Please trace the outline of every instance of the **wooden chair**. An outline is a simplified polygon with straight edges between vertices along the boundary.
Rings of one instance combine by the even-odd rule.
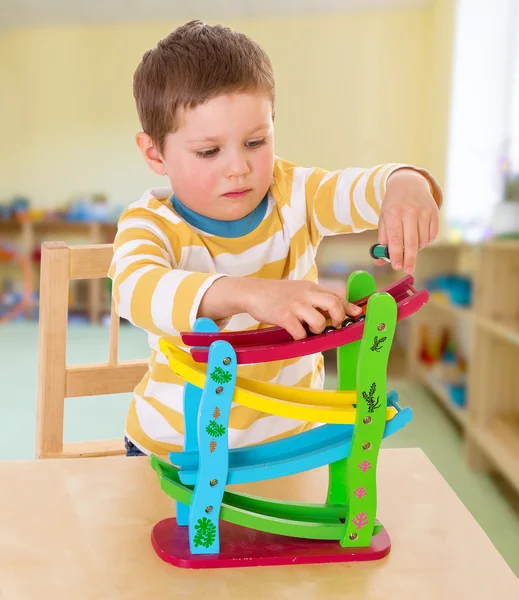
[[[124,454],[125,450],[123,439],[68,443],[63,443],[64,415],[65,399],[78,397],[131,392],[148,369],[147,360],[118,361],[119,318],[112,302],[108,361],[92,364],[66,366],[66,349],[69,295],[69,281],[81,279],[94,279],[99,280],[107,275],[113,252],[112,245],[69,246],[63,242],[47,242],[42,245],[40,295],[36,451],[36,458],[57,458],[90,457]]]

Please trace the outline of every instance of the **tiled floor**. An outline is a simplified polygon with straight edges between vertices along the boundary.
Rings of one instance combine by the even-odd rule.
[[[391,386],[399,392],[401,405],[411,405],[414,415],[412,423],[398,434],[384,442],[384,447],[421,447],[478,521],[514,571],[519,577],[519,515],[508,502],[490,477],[469,471],[463,463],[461,440],[456,428],[431,396],[420,387],[404,381],[392,381]],[[21,323],[0,326],[0,344],[3,352],[0,365],[0,459],[33,459],[34,453],[37,357],[37,325]],[[73,399],[67,400],[65,418],[65,436],[67,441],[123,436],[126,409],[131,395],[125,395]],[[77,326],[69,327],[67,359],[69,363],[97,362],[106,358],[108,346],[108,329],[104,327]],[[120,335],[120,357],[126,359],[147,357],[145,334],[129,326],[123,326]],[[327,378],[327,388],[336,385],[332,376]]]

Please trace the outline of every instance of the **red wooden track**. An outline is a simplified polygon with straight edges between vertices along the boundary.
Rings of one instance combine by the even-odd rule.
[[[302,340],[293,340],[292,336],[283,328],[277,327],[247,331],[216,333],[181,333],[182,341],[189,346],[195,346],[190,350],[194,360],[201,363],[206,363],[208,359],[208,348],[215,340],[225,340],[232,344],[236,352],[238,364],[246,364],[268,362],[293,358],[325,351],[360,340],[362,336],[365,321],[360,321],[341,329],[316,335],[312,334]],[[397,305],[397,321],[403,320],[418,311],[427,301],[429,296],[427,290],[423,289],[418,291],[414,287],[414,279],[411,274],[379,291],[387,292],[395,298]],[[355,303],[362,307],[368,303],[368,296]]]

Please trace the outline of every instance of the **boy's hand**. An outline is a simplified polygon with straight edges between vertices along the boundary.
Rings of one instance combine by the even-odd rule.
[[[416,260],[417,252],[433,241],[438,234],[439,222],[439,209],[433,197],[429,183],[419,172],[404,167],[392,173],[388,179],[379,220],[379,228],[378,243],[388,246],[392,267],[397,270],[403,269],[409,274],[413,272]],[[375,260],[376,264],[384,264],[384,260]]]
[[[285,328],[295,339],[303,339],[308,335],[302,323],[307,324],[310,331],[317,334],[322,333],[327,324],[327,319],[331,319],[332,325],[339,326],[347,315],[356,316],[362,312],[360,308],[348,302],[338,294],[310,281],[272,280],[249,278],[247,282],[247,288],[244,309],[257,321]]]

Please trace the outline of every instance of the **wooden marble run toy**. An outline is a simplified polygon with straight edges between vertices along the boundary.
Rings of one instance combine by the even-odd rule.
[[[407,276],[377,293],[373,276],[358,270],[348,280],[347,299],[365,308],[363,320],[347,323],[338,329],[296,341],[282,328],[220,333],[212,320],[198,319],[194,331],[181,336],[190,353],[161,339],[160,346],[172,370],[185,380],[184,405],[185,451],[169,453],[170,463],[152,455],[151,464],[158,476],[161,489],[177,502],[176,518],[168,518],[154,525],[151,544],[162,560],[180,567],[205,568],[379,560],[390,552],[390,535],[377,519],[377,461],[382,440],[402,429],[412,418],[411,408],[400,408],[396,391],[386,392],[387,365],[397,322],[419,310],[428,300],[427,290],[415,290],[413,276]],[[237,365],[282,360],[325,351],[337,347],[338,390],[304,389],[237,377]],[[256,409],[268,414],[316,423],[312,429],[284,439],[241,448],[228,448],[228,425],[231,403]],[[282,477],[328,465],[329,481],[325,504],[290,503],[228,491],[228,485]]]

